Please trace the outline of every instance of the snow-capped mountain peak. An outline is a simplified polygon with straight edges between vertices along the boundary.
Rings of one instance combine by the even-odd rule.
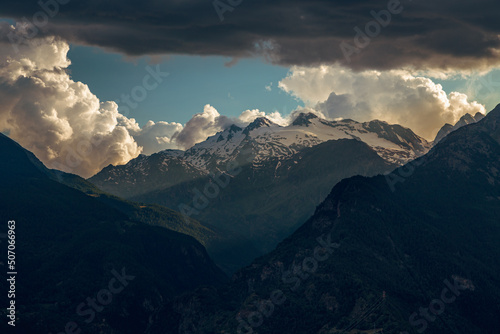
[[[386,166],[402,165],[408,161],[426,153],[430,149],[430,144],[407,128],[377,120],[362,123],[349,119],[330,121],[313,114],[300,114],[289,126],[281,126],[263,117],[256,119],[244,128],[237,125],[232,125],[186,150],[167,150],[148,156],[142,155],[123,166],[109,166],[92,178],[92,181],[102,186],[106,184],[107,189],[118,189],[129,196],[137,196],[149,191],[175,186],[183,182],[189,182],[203,177],[234,168],[234,162],[247,165],[257,173],[267,173],[269,168],[274,168],[274,175],[281,166],[288,166],[286,170],[298,165],[304,154],[315,149],[317,145],[330,141],[340,141],[322,147],[337,147],[336,144],[353,149],[363,149],[365,153],[371,148],[385,161]],[[323,155],[326,160],[338,159],[339,161],[352,159],[358,152],[343,150],[340,155]],[[323,164],[323,157],[318,157],[317,163]],[[367,145],[360,145],[354,142],[361,142]],[[345,144],[346,140],[353,142]]]
[[[292,124],[294,126],[307,126],[312,123],[309,121],[312,119],[318,118],[318,116],[312,113],[300,113],[297,118],[296,118]]]
[[[258,117],[246,127],[243,131],[244,134],[248,134],[254,130],[264,127],[271,127],[280,126],[265,117]]]
[[[391,125],[383,121],[375,120],[370,122],[362,123],[349,119],[330,121],[323,119],[312,113],[300,113],[289,126],[281,126],[264,117],[257,118],[243,129],[237,125],[233,125],[197,144],[184,152],[183,157],[191,164],[201,169],[206,170],[226,164],[236,158],[243,148],[251,149],[254,165],[257,166],[262,162],[271,158],[284,159],[296,153],[304,148],[311,147],[330,140],[349,139],[358,140],[367,144],[389,163],[403,164],[427,152],[430,147],[428,142],[414,133],[410,129],[397,125]],[[175,156],[179,156],[178,150],[174,152]]]

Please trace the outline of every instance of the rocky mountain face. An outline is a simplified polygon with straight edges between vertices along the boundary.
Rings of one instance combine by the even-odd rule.
[[[203,285],[219,285],[227,279],[209,257],[204,247],[192,237],[166,228],[142,223],[155,212],[156,225],[175,226],[180,215],[165,208],[161,210],[137,205],[101,193],[79,177],[47,169],[35,156],[4,135],[0,135],[0,151],[4,157],[0,162],[0,191],[2,195],[0,214],[5,221],[2,232],[6,231],[7,221],[15,221],[15,264],[7,263],[7,239],[0,239],[2,259],[0,265],[2,272],[14,271],[18,272],[15,283],[15,304],[17,315],[15,333],[60,333],[75,332],[132,334],[143,333],[148,328],[150,317],[157,312],[164,303],[177,295]],[[9,334],[12,329],[5,320],[0,323],[0,332]],[[7,293],[11,284],[4,279],[0,283],[0,288]],[[6,319],[6,308],[1,315]],[[145,214],[139,213],[143,209],[147,210]]]
[[[106,167],[98,174],[89,180],[103,190],[121,197],[128,198],[159,189],[166,188],[202,177],[207,175],[205,171],[194,166],[188,161],[177,155],[179,151],[172,151],[167,154],[163,153],[157,153],[150,156],[141,155],[137,158],[124,165],[116,166],[110,165]]]
[[[148,157],[142,156],[123,166],[110,166],[88,180],[103,190],[135,201],[159,204],[181,212],[186,216],[197,219],[227,238],[207,245],[207,249],[216,262],[228,272],[232,272],[256,257],[273,249],[277,243],[290,234],[314,212],[314,208],[324,199],[335,184],[344,178],[359,174],[369,176],[386,173],[406,162],[426,153],[430,146],[428,142],[416,135],[409,129],[379,121],[360,123],[350,120],[328,121],[311,114],[300,114],[290,126],[282,127],[265,118],[258,118],[244,128],[234,125],[185,151],[167,150]]]
[[[454,125],[447,123],[440,129],[435,138],[433,142],[434,145],[438,143],[439,142],[450,133],[466,125],[478,122],[485,117],[485,115],[479,112],[473,116],[468,113],[461,117],[459,121]]]
[[[500,105],[480,122],[463,127],[451,133],[426,155],[388,174],[369,178],[357,176],[343,180],[335,186],[324,202],[317,207],[312,217],[274,250],[236,273],[229,284],[219,289],[203,288],[168,303],[153,321],[149,334],[164,333],[304,333],[319,334],[362,333],[385,333],[392,334],[423,333],[494,334],[500,327],[500,282],[497,278],[500,271],[500,146]]]

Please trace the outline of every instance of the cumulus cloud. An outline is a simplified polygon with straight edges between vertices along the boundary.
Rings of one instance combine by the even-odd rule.
[[[182,148],[188,148],[192,146],[196,143],[204,140],[209,136],[214,134],[230,124],[231,120],[225,116],[220,115],[216,109],[210,105],[206,105],[202,113],[195,114],[186,124],[184,128],[176,137],[176,141]]]
[[[236,123],[247,124],[260,117],[265,117],[275,123],[280,125],[285,126],[290,123],[290,116],[284,116],[280,113],[276,111],[268,114],[264,112],[257,109],[247,110],[241,113],[241,114],[235,122]]]
[[[9,133],[9,136],[36,154],[48,167],[58,168],[88,176],[110,163],[117,164],[126,162],[140,153],[141,149],[125,127],[119,124],[120,115],[114,102],[101,103],[85,84],[72,81],[65,70],[71,62],[66,57],[69,47],[67,43],[53,37],[34,39],[28,44],[19,46],[17,53],[5,42],[0,44],[0,129]],[[16,32],[13,27],[1,26],[0,33]]]
[[[0,131],[7,132],[9,136],[31,151],[50,168],[54,168],[88,177],[110,164],[124,164],[141,153],[150,154],[169,148],[179,148],[174,139],[177,134],[181,133],[184,127],[180,123],[156,122],[150,121],[141,128],[134,119],[130,119],[119,113],[117,104],[113,102],[101,102],[89,89],[87,85],[72,80],[66,70],[70,63],[66,56],[70,46],[65,42],[55,37],[35,38],[13,50],[4,36],[19,33],[14,27],[2,23],[0,30]]]
[[[380,71],[372,70],[356,72],[339,65],[310,68],[300,67],[293,67],[288,76],[279,83],[280,88],[304,101],[308,107],[312,107],[331,119],[340,117],[363,121],[378,119],[408,127],[427,139],[432,140],[440,128],[446,123],[455,123],[465,113],[485,112],[485,107],[477,102],[470,102],[465,94],[456,92],[446,93],[441,85],[434,83],[431,79],[414,75],[409,72],[400,70]]]
[[[183,130],[183,125],[179,123],[162,121],[156,122],[150,120],[141,128],[137,122],[133,119],[129,119],[121,115],[120,120],[120,124],[126,127],[129,132],[136,141],[139,146],[143,148],[142,153],[148,155],[167,149],[176,149],[179,147],[175,140],[175,136]]]

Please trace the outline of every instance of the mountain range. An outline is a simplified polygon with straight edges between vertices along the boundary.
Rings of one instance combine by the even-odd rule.
[[[328,121],[310,113],[300,113],[289,126],[280,126],[263,117],[256,119],[246,127],[232,126],[185,151],[167,150],[148,156],[141,156],[122,166],[109,166],[88,180],[100,188],[117,196],[139,202],[162,205],[197,219],[224,237],[206,245],[210,255],[228,274],[272,249],[306,220],[335,184],[345,178],[356,175],[372,176],[389,172],[395,168],[424,154],[430,149],[431,144],[406,128],[380,121],[361,123],[351,120]]]
[[[237,160],[240,155],[245,154],[252,165],[257,168],[267,160],[286,160],[302,150],[330,140],[350,139],[364,142],[382,158],[389,163],[401,165],[426,153],[432,145],[409,129],[398,125],[390,125],[382,121],[374,121],[361,123],[348,119],[337,121],[328,121],[310,113],[300,113],[290,126],[281,126],[263,117],[257,118],[244,128],[233,125],[184,151],[176,150],[166,150],[148,157],[143,155],[122,166],[108,166],[89,180],[110,193],[125,195],[129,197],[174,185],[210,172],[226,171],[228,163]],[[161,175],[161,171],[170,176],[168,181],[156,183],[151,180]]]
[[[0,164],[0,189],[5,195],[0,206],[1,217],[16,219],[16,267],[21,274],[16,281],[17,329],[23,333],[55,333],[73,331],[126,334],[131,333],[310,333],[317,334],[352,333],[498,333],[500,309],[500,247],[497,242],[500,236],[500,105],[483,118],[466,116],[438,142],[429,143],[404,128],[377,121],[362,124],[349,120],[330,122],[303,113],[288,127],[281,127],[261,117],[245,128],[233,126],[212,137],[192,151],[164,151],[148,157],[142,156],[124,166],[108,167],[89,181],[77,176],[46,168],[35,156],[5,136],[0,134],[0,149],[4,156]],[[125,200],[96,186],[98,177],[114,177],[105,181],[115,189],[137,191]],[[197,209],[193,197],[198,191],[209,203]],[[230,281],[211,259],[204,246],[226,272],[234,272]],[[141,194],[139,184],[155,186],[164,181],[159,188]],[[214,147],[215,142],[226,148],[235,143],[233,151]],[[145,202],[167,204],[181,212]],[[220,158],[212,160],[207,148],[218,154]],[[115,172],[129,177],[123,184]],[[116,290],[111,283],[120,281],[123,288]],[[0,285],[0,289],[9,290],[5,280]],[[320,129],[332,131],[331,139]],[[6,331],[6,322],[1,322],[0,329]],[[158,179],[150,180],[151,171]]]
[[[437,144],[425,155],[387,174],[370,177],[355,176],[339,182],[306,222],[271,252],[257,259],[250,265],[236,272],[230,283],[220,288],[200,288],[196,292],[179,297],[167,304],[154,320],[149,333],[306,333],[317,334],[364,333],[440,333],[494,334],[500,327],[500,279],[500,244],[500,114],[500,104],[482,120],[455,130]]]

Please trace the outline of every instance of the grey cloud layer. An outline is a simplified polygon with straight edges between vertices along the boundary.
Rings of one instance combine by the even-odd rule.
[[[127,0],[101,2],[82,0],[60,5],[60,10],[43,29],[44,33],[58,35],[69,41],[108,48],[130,55],[159,54],[168,53],[245,57],[258,54],[264,55],[273,62],[285,65],[313,65],[338,62],[356,69],[376,68],[387,69],[409,66],[420,68],[486,68],[500,63],[498,50],[500,50],[500,21],[496,18],[500,8],[500,2],[493,0],[479,0],[401,1],[403,9],[400,14],[392,15],[391,22],[387,27],[382,27],[380,34],[372,38],[368,46],[352,56],[351,62],[347,62],[339,46],[342,41],[353,44],[356,26],[364,30],[365,25],[374,19],[370,13],[387,9],[388,1],[343,1],[299,0],[275,1],[261,0],[243,1],[231,11],[226,11],[221,23],[211,0],[205,0],[132,2]],[[4,0],[0,5],[0,14],[20,20],[23,16],[29,19],[41,9],[35,0]]]

